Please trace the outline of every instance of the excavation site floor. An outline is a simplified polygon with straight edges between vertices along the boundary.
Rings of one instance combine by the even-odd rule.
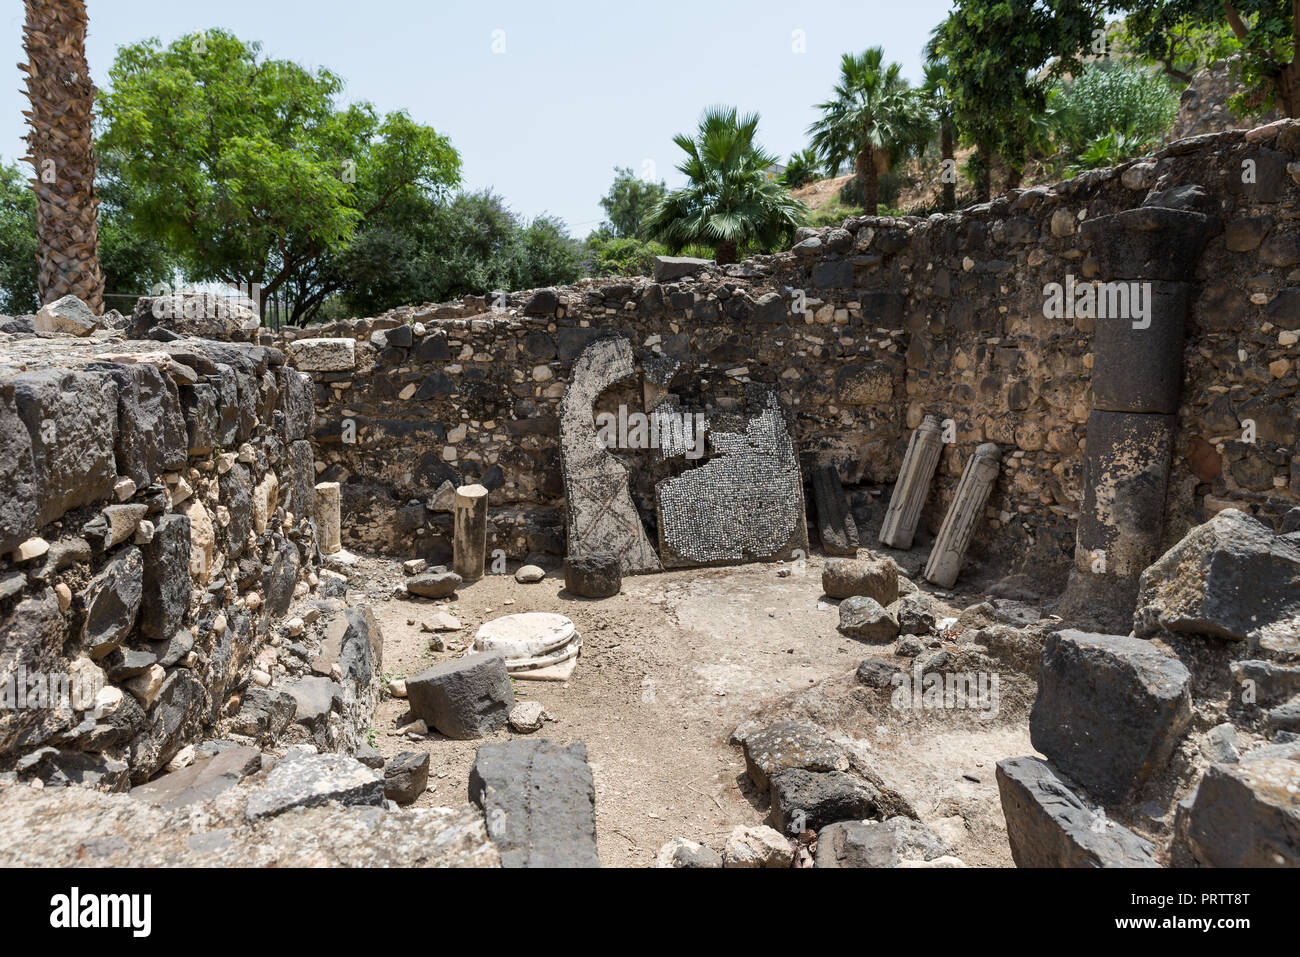
[[[385,679],[406,677],[462,654],[483,621],[529,610],[555,612],[571,618],[583,638],[582,658],[567,682],[514,681],[517,700],[542,702],[551,719],[534,735],[563,743],[585,741],[594,777],[600,860],[606,866],[644,866],[653,863],[658,848],[673,837],[684,837],[720,850],[733,827],[766,823],[769,799],[748,782],[742,750],[728,743],[733,730],[746,721],[811,720],[870,749],[876,770],[910,801],[923,821],[947,840],[967,866],[1011,866],[994,771],[999,758],[1033,753],[1026,724],[1034,678],[1004,673],[996,712],[924,710],[892,707],[890,689],[865,688],[854,676],[862,659],[878,655],[907,668],[908,661],[892,657],[892,645],[870,646],[837,633],[838,603],[822,594],[820,557],[803,564],[766,564],[686,570],[624,578],[622,594],[602,601],[578,599],[564,591],[562,574],[553,570],[539,583],[522,584],[510,574],[489,575],[444,601],[392,597],[403,572],[396,561],[363,558],[351,572],[352,599],[366,594],[383,628]],[[409,718],[406,701],[386,694],[375,712],[372,740],[386,758],[405,751],[427,751],[431,757],[429,788],[415,803],[418,808],[462,804],[476,750],[485,740],[456,741],[434,732],[417,738],[396,731]],[[446,650],[432,650],[433,633],[421,629],[441,611],[455,616],[462,628],[441,634]],[[979,598],[950,596],[953,615]],[[488,741],[517,736],[507,727]]]

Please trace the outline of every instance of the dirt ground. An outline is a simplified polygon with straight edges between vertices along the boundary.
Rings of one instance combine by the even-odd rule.
[[[517,699],[541,701],[554,720],[534,735],[565,743],[584,740],[595,779],[599,855],[606,866],[647,866],[664,842],[679,835],[720,850],[734,826],[765,823],[768,799],[749,785],[741,750],[727,743],[734,727],[757,716],[765,723],[787,716],[810,717],[832,731],[857,739],[880,757],[875,769],[910,800],[924,821],[949,841],[968,865],[1010,866],[993,764],[1002,757],[1030,754],[1025,700],[1004,677],[1001,709],[991,718],[971,713],[901,711],[890,707],[889,692],[866,689],[852,677],[863,657],[889,653],[838,634],[838,604],[822,595],[820,558],[805,565],[758,564],[724,569],[697,569],[626,578],[621,595],[602,601],[581,600],[564,593],[562,575],[553,570],[538,584],[517,584],[512,574],[490,575],[445,601],[393,598],[393,586],[402,580],[399,563],[365,558],[353,577],[353,593],[366,592],[383,628],[385,676],[404,677],[459,654],[484,620],[525,611],[557,612],[573,619],[585,642],[577,669],[567,682],[515,681]],[[431,754],[430,785],[416,806],[448,805],[465,801],[469,771],[480,741],[453,741],[435,733],[416,741],[395,732],[407,714],[406,701],[385,696],[374,716],[374,743],[386,757],[413,750]],[[458,617],[462,631],[444,634],[449,650],[435,653],[419,624],[440,609]],[[507,727],[495,739],[517,736]]]

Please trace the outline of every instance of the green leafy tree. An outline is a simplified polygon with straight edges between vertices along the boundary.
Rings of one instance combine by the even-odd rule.
[[[436,198],[459,182],[459,156],[444,137],[399,111],[381,116],[367,103],[339,106],[342,80],[327,70],[310,71],[294,63],[260,57],[260,47],[217,29],[179,39],[165,48],[155,39],[121,48],[110,73],[111,91],[102,96],[100,149],[120,172],[127,212],[143,234],[176,251],[190,279],[261,285],[267,299],[285,288],[299,296],[291,321],[300,321],[330,293],[319,285],[332,275],[327,263],[401,198],[414,193]]]
[[[1050,76],[1078,68],[1079,56],[1103,23],[1094,0],[956,0],[954,8],[940,29],[934,44],[948,62],[951,97],[957,126],[978,151],[972,164],[978,199],[988,201],[991,192],[990,175],[994,156],[999,154],[1009,170],[1008,186],[1017,186],[1023,166],[1035,148],[1043,144],[1044,120]]]
[[[590,276],[639,276],[652,274],[655,257],[665,255],[668,250],[658,242],[614,236],[610,231],[597,230],[587,238],[584,256],[584,273]]]
[[[1213,37],[1225,24],[1240,46],[1242,91],[1229,102],[1238,111],[1252,113],[1276,107],[1288,117],[1300,116],[1300,63],[1296,59],[1297,44],[1300,40],[1300,6],[1290,0],[1109,0],[1108,10],[1124,14],[1125,34],[1138,52],[1160,63],[1175,62],[1187,46],[1189,31],[1208,30]]]
[[[644,238],[643,222],[652,208],[661,201],[668,191],[664,182],[648,181],[634,176],[631,168],[616,168],[614,181],[606,195],[599,202],[608,217],[609,227],[613,235],[620,238]]]
[[[806,211],[804,205],[791,197],[782,182],[767,178],[767,171],[777,160],[754,142],[759,120],[757,113],[739,117],[736,108],[712,107],[705,111],[695,135],[679,134],[673,140],[688,156],[677,168],[690,180],[687,186],[667,194],[654,208],[645,222],[647,235],[662,242],[673,253],[695,244],[712,246],[719,264],[735,263],[740,246],[749,244],[768,250],[788,239]]]
[[[867,215],[875,215],[879,204],[879,176],[889,168],[891,160],[919,149],[929,137],[929,123],[924,105],[915,91],[909,89],[897,63],[884,63],[883,48],[873,46],[860,55],[846,54],[841,59],[841,77],[832,99],[817,106],[823,115],[809,127],[813,148],[824,160],[828,168],[835,169],[848,159],[854,159],[855,172]]]
[[[16,164],[0,165],[0,313],[8,315],[33,313],[40,307],[38,281],[36,214],[37,199]]]

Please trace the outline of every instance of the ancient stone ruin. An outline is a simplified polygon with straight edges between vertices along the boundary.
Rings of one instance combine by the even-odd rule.
[[[203,297],[156,311],[146,298],[120,328],[69,298],[0,325],[0,861],[8,864],[341,865],[769,867],[1300,866],[1300,371],[1299,123],[1270,126],[1178,140],[1156,155],[929,219],[860,218],[800,233],[792,250],[734,265],[664,258],[654,276],[407,307],[382,316],[270,335]]]

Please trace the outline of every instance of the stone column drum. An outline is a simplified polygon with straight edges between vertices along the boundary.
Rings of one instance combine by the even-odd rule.
[[[1057,614],[1105,608],[1102,620],[1119,629],[1131,617],[1140,573],[1158,557],[1176,419],[1181,397],[1185,322],[1192,296],[1191,280],[1208,237],[1219,226],[1217,219],[1182,205],[1196,198],[1198,187],[1186,187],[1150,196],[1144,206],[1089,220],[1081,231],[1106,281],[1098,284],[1091,411],[1086,436],[1084,500],[1077,527],[1074,568]],[[1134,308],[1137,302],[1146,303],[1142,315]]]
[[[978,446],[966,465],[954,496],[930,554],[923,574],[926,580],[941,587],[950,587],[955,583],[966,551],[971,541],[999,472],[1000,450],[995,443],[985,443]]]
[[[927,499],[933,477],[942,449],[942,433],[937,417],[928,414],[911,436],[878,538],[882,544],[899,549],[907,549],[911,547],[922,510]]]
[[[453,570],[467,583],[479,580],[484,575],[487,549],[487,501],[488,491],[483,485],[473,484],[456,488],[454,513]]]
[[[315,514],[319,547],[322,554],[327,555],[337,553],[342,549],[341,540],[341,494],[339,482],[325,482],[315,485]]]

